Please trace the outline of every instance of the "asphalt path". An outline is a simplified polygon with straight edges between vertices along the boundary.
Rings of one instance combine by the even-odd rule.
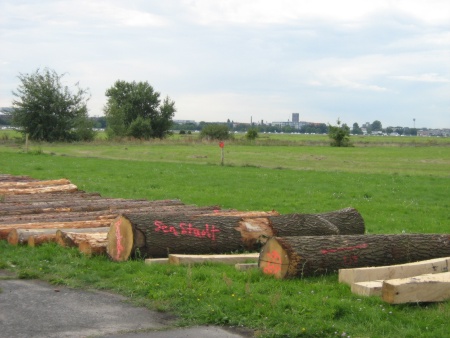
[[[183,338],[187,337],[196,338],[208,337],[217,338],[229,338],[252,337],[252,332],[248,330],[241,330],[212,326],[203,326],[187,328],[178,328],[174,326],[176,318],[170,315],[134,306],[124,297],[107,292],[73,289],[62,286],[55,286],[39,280],[26,280],[16,279],[12,274],[0,270],[0,338],[32,338],[106,337],[123,338]]]

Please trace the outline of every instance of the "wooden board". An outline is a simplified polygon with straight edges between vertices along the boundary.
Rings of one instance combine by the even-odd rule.
[[[154,264],[167,264],[169,263],[169,259],[167,258],[152,258],[150,259],[145,259],[145,264],[151,265]]]
[[[446,272],[450,271],[450,257],[444,257],[411,263],[376,267],[369,267],[350,269],[339,269],[339,282],[346,283],[350,285],[354,283],[362,282],[366,281],[383,280],[411,277],[426,274]]]
[[[381,296],[382,292],[381,293],[383,282],[384,281],[369,281],[365,282],[352,283],[351,288],[352,293],[363,296]]]
[[[257,262],[259,257],[259,253],[252,253],[250,254],[216,255],[193,255],[171,254],[169,256],[169,263],[175,265],[188,264],[203,263],[208,262],[221,263],[233,265],[238,263],[253,262]]]
[[[424,302],[437,302],[450,299],[450,272],[444,272],[446,273],[431,274],[406,278],[389,280],[384,281],[382,287],[382,299],[387,302],[393,304]]]

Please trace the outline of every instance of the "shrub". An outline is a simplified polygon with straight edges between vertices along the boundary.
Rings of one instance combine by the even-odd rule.
[[[221,124],[208,124],[203,127],[201,132],[200,135],[201,138],[205,138],[211,140],[225,140],[230,138],[231,136],[227,125]]]

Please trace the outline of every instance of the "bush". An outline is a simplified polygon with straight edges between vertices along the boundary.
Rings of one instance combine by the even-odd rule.
[[[230,139],[231,136],[227,125],[221,124],[208,124],[203,127],[201,132],[200,135],[201,138],[205,138],[209,140],[225,140]]]
[[[252,128],[248,130],[245,137],[249,140],[254,140],[258,137],[258,133],[256,129],[254,128]]]
[[[350,146],[350,128],[345,124],[344,123],[341,127],[341,122],[338,118],[337,122],[337,126],[335,126],[329,125],[329,131],[328,135],[331,140],[330,146],[342,147],[346,147]]]
[[[152,137],[152,130],[150,120],[149,118],[144,118],[140,116],[139,116],[134,120],[132,121],[127,131],[128,136],[131,136],[137,138],[148,139]]]

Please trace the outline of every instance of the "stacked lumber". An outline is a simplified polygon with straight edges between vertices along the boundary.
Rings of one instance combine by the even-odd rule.
[[[350,285],[353,293],[364,296],[379,296],[385,301],[392,304],[424,302],[436,302],[450,299],[450,257],[438,258],[410,263],[377,267],[368,267],[352,269],[343,269],[339,270],[339,281]]]

